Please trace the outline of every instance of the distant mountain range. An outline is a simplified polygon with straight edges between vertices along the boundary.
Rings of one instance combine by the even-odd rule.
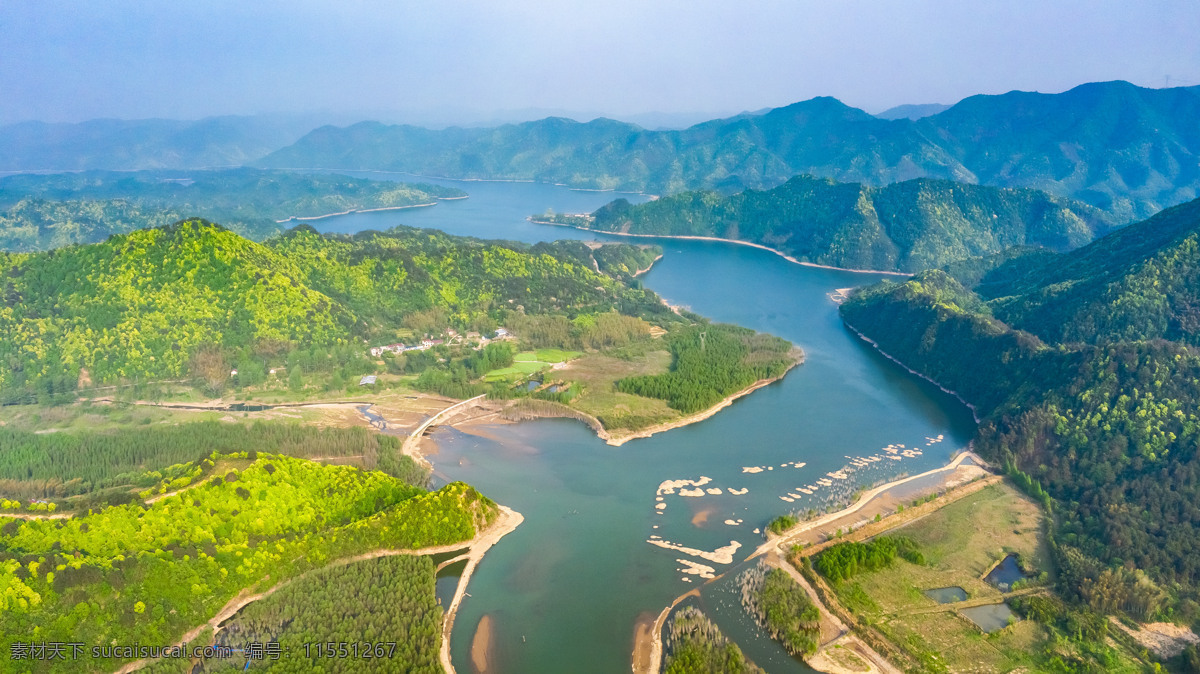
[[[996,253],[1013,246],[1039,246],[1062,252],[1079,247],[1108,232],[1114,224],[1110,217],[1089,205],[1030,189],[1007,189],[928,179],[918,179],[877,187],[798,175],[780,186],[766,191],[749,190],[726,197],[714,191],[690,191],[633,206],[622,198],[599,209],[589,218],[581,220],[572,216],[543,216],[560,223],[619,233],[678,236],[704,236],[741,240],[766,245],[804,261],[849,268],[913,272],[965,258]]]
[[[908,119],[913,121],[942,112],[950,108],[950,105],[940,104],[907,104],[896,106],[875,114],[876,117],[887,120]]]
[[[314,126],[313,118],[302,116],[275,116],[271,117],[226,116],[190,121],[155,119],[131,120],[100,119],[77,123],[23,122],[0,127],[0,171],[67,171],[97,169],[128,170],[169,168],[173,169],[241,166],[295,141]]]
[[[630,190],[669,194],[700,187],[727,190],[772,187],[802,173],[877,186],[925,176],[1006,187],[1031,187],[1088,202],[1126,223],[1198,196],[1200,181],[1200,88],[1145,89],[1123,82],[1085,84],[1060,94],[1018,93],[972,96],[937,114],[917,119],[885,120],[825,96],[768,111],[706,122],[683,130],[652,131],[604,118],[585,123],[559,118],[481,129],[450,128],[439,131],[366,122],[346,127],[322,127],[258,161],[258,166],[393,170],[446,177],[538,180],[584,188]]]

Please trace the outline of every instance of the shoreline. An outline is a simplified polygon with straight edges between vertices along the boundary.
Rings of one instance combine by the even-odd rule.
[[[632,275],[634,279],[645,273],[649,272],[657,262],[659,262],[664,256],[664,254],[660,254],[644,269],[636,270]]]
[[[425,457],[425,453],[420,450],[420,443],[426,430],[436,424],[438,420],[462,408],[485,398],[487,394],[483,394],[454,403],[432,415],[413,430],[403,441],[401,447],[401,453],[411,458],[426,469],[432,471],[433,467],[431,462]]]
[[[461,575],[453,598],[443,614],[442,643],[439,653],[439,660],[446,674],[456,674],[451,657],[450,644],[454,621],[471,576],[486,552],[502,538],[516,529],[525,520],[520,513],[506,506],[498,505],[499,513],[497,518],[487,530],[478,533],[472,542],[465,567]]]
[[[634,657],[631,667],[634,674],[658,674],[662,669],[664,654],[664,646],[662,638],[662,633],[666,620],[677,605],[687,598],[700,596],[700,588],[695,588],[676,598],[671,604],[662,610],[649,628],[649,634],[640,634],[635,630],[635,640]],[[639,651],[648,649],[648,654],[639,659]],[[639,638],[649,641],[638,643]],[[645,661],[639,663],[640,659]]]
[[[534,184],[562,187],[575,191],[604,192],[608,193],[644,195],[656,200],[659,195],[637,191],[616,189],[576,188],[564,183],[541,181],[533,179],[465,178],[424,174],[398,170],[354,168],[308,167],[278,167],[270,170],[295,171],[365,172],[370,173],[397,174],[423,178],[461,182],[515,183]],[[53,173],[62,172],[55,170],[45,170]]]
[[[858,512],[880,494],[907,483],[942,472],[953,471],[969,458],[981,467],[985,468],[990,465],[969,448],[953,456],[951,461],[944,465],[919,474],[900,478],[873,488],[865,492],[853,503],[842,509],[808,521],[798,523],[777,536],[771,536],[750,555],[745,561],[776,551],[789,540],[797,535]]]
[[[275,221],[276,224],[284,224],[290,222],[306,222],[347,215],[365,213],[422,208],[436,206],[438,201],[466,199],[470,195],[459,197],[438,197],[432,202],[417,204],[360,209],[356,208],[349,209],[345,211],[313,216],[290,216],[284,219]]]
[[[563,405],[562,413],[521,411],[525,417],[511,420],[515,423],[526,420],[541,418],[564,418],[579,421],[593,430],[598,438],[614,448],[632,440],[650,437],[655,434],[672,430],[703,421],[729,406],[738,399],[781,380],[793,369],[805,362],[805,353],[798,347],[792,347],[798,353],[796,358],[779,377],[759,380],[741,390],[731,394],[707,409],[672,421],[625,433],[611,431],[603,427],[599,420],[583,411]],[[484,395],[452,404],[429,419],[415,431],[404,440],[402,452],[427,467],[433,466],[420,446],[420,438],[427,427],[435,424],[436,419],[451,412],[460,406],[480,400]],[[457,428],[457,423],[466,423],[472,419],[443,425]],[[504,405],[498,412],[509,409],[512,405]]]
[[[870,673],[899,674],[899,670],[864,641],[820,600],[815,591],[795,568],[786,561],[786,551],[782,549],[789,540],[795,536],[858,512],[880,495],[900,485],[941,472],[954,472],[968,457],[981,467],[989,465],[971,450],[967,449],[957,454],[945,465],[917,475],[902,477],[869,490],[853,503],[840,510],[806,522],[801,522],[778,536],[772,535],[741,563],[760,557],[770,566],[784,570],[805,589],[825,620],[840,632],[837,636],[822,644],[817,653],[804,661],[816,671],[834,674],[849,674],[849,670],[819,656],[829,647],[840,645],[855,653],[871,667]],[[645,672],[656,673],[661,671],[661,628],[673,608],[688,596],[698,595],[700,588],[694,588],[676,599],[660,613],[655,623],[655,633],[649,636],[654,640],[649,644],[635,644],[634,657],[634,672],[638,674]],[[638,669],[639,649],[651,648],[651,663],[649,669]],[[883,522],[893,527],[898,525],[885,518]],[[972,483],[952,488],[961,489]]]
[[[843,325],[865,342],[869,344],[879,353],[912,374],[932,384],[942,391],[954,397],[971,411],[974,422],[978,425],[981,421],[975,405],[967,401],[957,392],[947,388],[932,378],[911,368],[899,359],[884,351],[877,343],[855,328],[843,319]]]
[[[668,431],[702,421],[711,417],[721,410],[729,406],[738,399],[766,386],[782,380],[792,369],[805,362],[805,353],[797,347],[792,347],[800,354],[788,367],[785,371],[775,378],[759,380],[742,390],[731,394],[711,407],[696,413],[668,422],[631,432],[627,435],[616,435],[605,429],[598,430],[596,434],[610,446],[620,446],[633,439],[646,438],[658,433]]]
[[[757,248],[771,252],[795,264],[808,267],[856,273],[882,274],[910,278],[913,274],[903,272],[840,267],[802,261],[777,249],[762,244],[736,239],[691,235],[673,235],[639,234],[623,232],[614,232],[568,224],[537,220],[530,216],[527,220],[534,224],[538,224],[572,228],[577,230],[623,237],[690,240],[721,242]]]

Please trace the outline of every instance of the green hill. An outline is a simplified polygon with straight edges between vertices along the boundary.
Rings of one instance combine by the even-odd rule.
[[[261,244],[204,221],[191,220],[164,227],[114,236],[101,243],[32,254],[1,254],[0,357],[7,366],[0,371],[0,390],[13,394],[33,390],[46,394],[74,389],[81,377],[94,384],[182,378],[196,374],[196,355],[217,346],[227,362],[236,363],[240,354],[277,355],[316,345],[358,353],[364,339],[386,338],[414,315],[425,315],[461,329],[494,325],[510,311],[573,316],[619,310],[634,315],[675,317],[655,296],[603,273],[586,245],[485,242],[406,228],[347,236],[323,236],[304,226]],[[659,251],[625,247],[626,252],[606,254],[617,262],[646,267]]]
[[[876,185],[924,177],[1008,187],[1035,188],[1083,201],[1110,212],[1123,223],[1195,197],[1200,184],[1200,131],[1193,122],[1200,113],[1200,87],[1145,89],[1121,81],[1086,84],[1060,94],[1017,93],[971,97],[942,112],[916,120],[883,120],[824,96],[769,111],[710,121],[686,129],[653,131],[603,118],[586,123],[557,118],[493,128],[432,130],[367,122],[343,128],[323,127],[256,162],[265,167],[323,167],[383,169],[464,178],[537,180],[586,188],[630,190],[669,194],[689,189],[712,188],[727,190],[771,188],[800,173]]]
[[[1200,202],[1190,202],[1162,212],[1148,220],[1128,227],[1070,254],[1017,259],[1001,265],[980,279],[978,291],[992,303],[997,317],[1052,341],[1089,342],[1162,338],[1195,346],[1200,343]]]
[[[294,217],[312,217],[358,209],[389,208],[433,204],[440,198],[460,198],[467,194],[454,188],[423,184],[409,184],[324,174],[305,174],[247,169],[188,171],[91,172],[45,175],[21,174],[0,180],[0,249],[14,251],[42,250],[74,243],[95,243],[115,234],[164,225],[190,216],[222,222],[231,229],[251,238],[262,239],[282,231],[281,221]]]
[[[1080,246],[1111,229],[1111,220],[1095,208],[1035,190],[1014,190],[977,186],[941,180],[918,179],[876,188],[857,183],[841,183],[809,176],[799,176],[774,189],[763,191],[748,190],[726,197],[712,191],[686,192],[634,206],[620,199],[596,211],[589,223],[558,217],[564,224],[580,224],[602,231],[729,238],[767,245],[804,261],[841,267],[913,272],[965,258],[994,253],[1017,245],[1035,245],[1063,251]]]
[[[1200,261],[1195,251],[1200,230],[1200,201],[1193,201],[1117,231],[1075,252],[1009,256],[984,274],[963,273],[964,280],[980,279],[978,295],[941,270],[926,271],[906,282],[877,285],[858,292],[841,307],[845,322],[877,343],[879,348],[973,403],[982,421],[975,445],[985,455],[1010,466],[1035,493],[1047,493],[1059,520],[1054,533],[1064,584],[1074,596],[1105,612],[1122,611],[1144,620],[1173,610],[1189,621],[1200,615],[1200,555],[1200,455],[1200,356],[1195,352],[1196,332],[1192,319]]]

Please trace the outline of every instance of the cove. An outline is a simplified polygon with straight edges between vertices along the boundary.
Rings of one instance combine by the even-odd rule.
[[[717,242],[645,239],[663,246],[664,257],[642,280],[666,299],[717,321],[734,323],[787,338],[805,349],[806,361],[781,381],[750,394],[706,421],[612,448],[581,424],[565,420],[544,420],[492,427],[475,436],[445,427],[434,432],[440,451],[431,457],[437,481],[463,480],[525,515],[525,522],[490,551],[473,576],[452,633],[452,657],[459,672],[472,672],[470,647],[475,627],[486,614],[494,630],[489,670],[500,672],[628,672],[636,620],[655,615],[678,596],[706,582],[683,572],[685,561],[712,566],[717,574],[734,571],[763,539],[753,531],[783,512],[820,508],[850,496],[857,488],[938,467],[967,445],[975,426],[965,406],[884,358],[842,326],[830,294],[836,289],[874,282],[882,276],[798,266],[764,250]],[[526,216],[552,208],[560,212],[589,212],[619,195],[638,202],[646,197],[577,191],[541,184],[438,181],[418,177],[363,172],[362,176],[451,184],[469,191],[471,198],[415,210],[352,214],[311,223],[321,231],[352,232],[403,225],[437,228],[453,234],[531,242],[560,239],[605,239],[604,235],[526,222]],[[718,581],[705,588],[701,602],[725,632],[768,672],[807,671],[757,630]],[[723,565],[647,543],[655,539],[709,552],[738,542],[733,564]],[[664,480],[701,480],[721,493],[692,498],[657,492]],[[883,447],[902,443],[911,456],[853,467],[850,459],[879,454]],[[821,478],[831,483],[808,496],[797,491]],[[845,480],[827,475],[845,469]]]

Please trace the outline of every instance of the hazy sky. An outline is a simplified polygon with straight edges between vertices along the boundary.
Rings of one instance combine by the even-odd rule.
[[[0,0],[0,120],[76,121],[96,117],[149,117],[196,118],[210,115],[324,111],[348,114],[413,110],[481,120],[505,111],[535,108],[621,115],[646,112],[733,113],[829,95],[872,112],[901,103],[954,102],[973,93],[999,93],[1014,89],[1058,92],[1087,81],[1123,79],[1145,86],[1200,84],[1200,6],[1194,0],[1139,2],[1017,0],[873,1],[556,0],[516,2],[494,0],[278,2],[256,0],[128,1]]]

